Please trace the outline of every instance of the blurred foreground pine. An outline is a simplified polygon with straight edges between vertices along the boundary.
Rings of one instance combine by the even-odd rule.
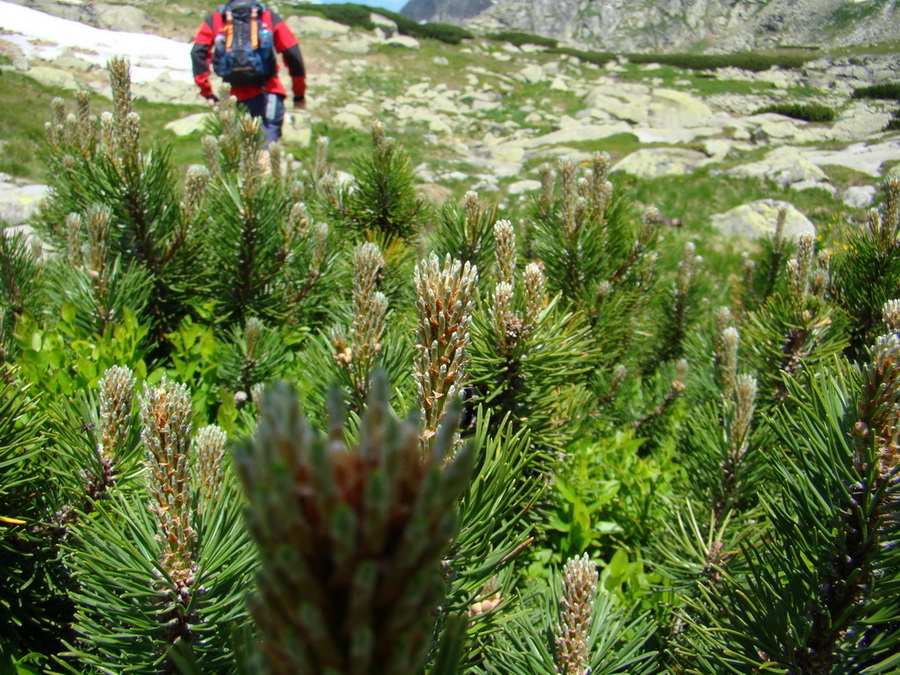
[[[885,204],[832,249],[808,235],[792,242],[774,222],[774,233],[745,255],[741,269],[714,269],[702,256],[704,245],[666,228],[655,209],[640,209],[609,174],[609,158],[601,152],[589,166],[546,165],[527,217],[515,220],[477,193],[433,210],[417,195],[408,157],[376,122],[371,143],[348,167],[333,167],[323,138],[312,166],[299,165],[277,147],[264,159],[258,128],[227,96],[208,122],[203,164],[179,174],[163,144],[145,149],[130,92],[128,63],[113,60],[114,108],[97,116],[84,96],[54,103],[44,149],[52,191],[35,221],[38,237],[3,234],[0,247],[0,671],[66,673],[756,673],[887,673],[900,671],[898,452],[900,415],[900,181],[887,184]]]

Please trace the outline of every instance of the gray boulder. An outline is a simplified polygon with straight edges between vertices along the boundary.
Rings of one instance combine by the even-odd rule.
[[[620,171],[643,178],[652,178],[671,175],[682,175],[690,173],[709,162],[707,155],[701,152],[682,148],[645,148],[632,153],[613,166],[613,171]]]
[[[350,31],[349,27],[343,24],[316,16],[290,16],[285,20],[288,26],[296,36],[323,39],[330,39],[336,37],[347,35]]]
[[[386,44],[389,46],[394,47],[410,49],[420,49],[420,42],[411,36],[403,35],[396,35],[386,40]]]
[[[765,199],[740,206],[721,214],[712,215],[711,225],[724,234],[755,239],[773,233],[781,209],[786,209],[786,214],[783,231],[786,237],[796,238],[803,234],[815,234],[814,224],[788,202],[771,199]]]
[[[876,190],[875,186],[853,186],[845,190],[841,196],[843,202],[852,208],[867,208],[871,206],[874,201]]]
[[[56,68],[45,66],[32,66],[26,74],[37,81],[44,86],[61,88],[68,90],[75,90],[79,88],[78,82],[74,74],[68,71]]]
[[[803,154],[800,148],[788,146],[784,146],[772,151],[761,161],[738,166],[728,171],[730,175],[741,177],[756,177],[772,180],[782,187],[787,187],[797,183],[827,183],[828,179],[827,174]]]
[[[138,33],[143,32],[144,27],[151,24],[147,14],[140,8],[129,5],[119,5],[96,3],[93,8],[96,25],[101,28],[111,30]]]
[[[712,111],[706,104],[699,99],[683,92],[669,89],[657,89],[652,92],[648,110],[648,121],[651,126],[666,127],[698,127],[706,125],[712,116]]]
[[[0,174],[0,219],[4,226],[17,226],[25,224],[38,209],[41,200],[47,193],[49,189],[47,185],[25,184]]]
[[[885,104],[862,101],[853,101],[834,123],[832,132],[835,140],[862,140],[876,135],[883,131],[892,117],[892,112]]]
[[[170,122],[165,125],[165,128],[171,131],[177,136],[181,137],[200,132],[203,128],[206,120],[208,119],[210,113],[197,113]]]
[[[398,34],[398,27],[396,23],[388,18],[376,13],[370,13],[370,19],[375,26],[376,33],[386,40]]]
[[[309,148],[312,138],[312,128],[309,115],[299,111],[287,111],[282,130],[282,135],[281,144],[298,146],[301,148]]]
[[[136,97],[142,97],[148,101],[166,103],[199,103],[203,100],[199,97],[197,87],[192,83],[174,79],[166,71],[150,82],[137,82],[132,84],[132,91]]]

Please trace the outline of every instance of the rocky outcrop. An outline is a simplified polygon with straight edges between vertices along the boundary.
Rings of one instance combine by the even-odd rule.
[[[78,21],[104,29],[130,32],[140,32],[152,24],[145,11],[130,4],[121,3],[84,2],[73,0],[15,0],[15,4],[19,4],[59,18]]]
[[[48,187],[44,185],[33,185],[19,179],[14,178],[4,173],[0,173],[0,224],[5,227],[23,225],[37,211],[40,201],[48,192]]]
[[[840,46],[894,40],[900,27],[900,4],[895,0],[506,0],[461,2],[457,0],[412,0],[400,11],[415,20],[452,21],[482,28],[519,30],[615,52],[682,50],[702,44],[714,51],[730,52],[773,47],[781,45]],[[490,4],[476,15],[471,14],[472,4]]]
[[[492,0],[411,0],[400,10],[403,15],[417,21],[435,21],[449,23],[457,23],[474,17],[492,5]]]
[[[785,216],[783,231],[785,236],[795,239],[804,234],[816,234],[813,223],[788,202],[771,199],[764,199],[737,207],[726,212],[712,216],[711,221],[712,226],[724,234],[753,239],[771,235],[774,231],[780,212],[784,209]]]
[[[691,174],[694,170],[710,162],[709,156],[701,152],[682,148],[646,148],[631,153],[613,167],[613,171],[622,171],[641,178],[655,178],[663,176]]]

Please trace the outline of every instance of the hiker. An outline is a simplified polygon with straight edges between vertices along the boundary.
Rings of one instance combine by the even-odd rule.
[[[200,94],[214,108],[219,103],[210,83],[210,66],[225,81],[231,83],[231,93],[252,116],[261,118],[261,127],[265,137],[265,148],[280,138],[284,119],[286,91],[279,79],[276,53],[281,53],[292,80],[294,108],[305,108],[305,67],[296,37],[279,16],[254,0],[230,0],[226,4],[209,16],[197,32],[191,52],[194,78],[200,89]]]

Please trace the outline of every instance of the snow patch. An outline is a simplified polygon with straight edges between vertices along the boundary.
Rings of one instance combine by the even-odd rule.
[[[154,81],[165,72],[174,81],[193,82],[190,57],[191,44],[148,34],[105,30],[50,15],[10,2],[0,1],[0,37],[17,45],[29,59],[55,60],[66,50],[87,61],[104,67],[113,56],[126,57],[132,64],[131,74],[133,82],[140,83]]]

